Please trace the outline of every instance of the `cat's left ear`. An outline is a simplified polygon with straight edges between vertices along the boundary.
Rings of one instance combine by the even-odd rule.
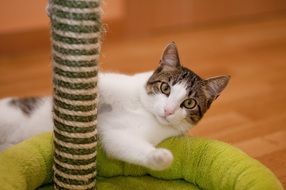
[[[230,79],[230,76],[228,75],[223,75],[225,76],[212,77],[205,80],[206,84],[206,89],[210,99],[216,99],[224,89],[227,85]]]
[[[175,67],[179,67],[180,65],[180,61],[177,47],[175,43],[176,42],[172,42],[168,44],[164,51],[160,61],[160,65],[164,66]]]

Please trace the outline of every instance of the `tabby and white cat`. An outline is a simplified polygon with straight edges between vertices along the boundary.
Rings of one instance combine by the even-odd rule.
[[[229,80],[230,76],[222,76],[210,78],[205,80],[190,70],[182,66],[180,62],[176,45],[171,42],[165,49],[161,59],[159,67],[153,72],[149,72],[137,74],[131,76],[127,75],[111,73],[99,74],[99,92],[100,98],[98,118],[98,130],[102,146],[109,156],[120,160],[158,170],[166,169],[171,163],[173,159],[173,155],[169,150],[154,147],[159,143],[166,138],[183,134],[197,123],[201,119],[212,103],[226,86]],[[8,147],[32,136],[44,131],[51,131],[53,127],[52,118],[52,101],[50,97],[43,98],[7,98],[0,101],[0,150]]]

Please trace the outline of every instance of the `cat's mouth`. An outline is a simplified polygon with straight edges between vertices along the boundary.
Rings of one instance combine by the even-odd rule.
[[[182,120],[178,120],[178,117],[177,119],[172,116],[167,117],[158,115],[156,115],[156,117],[160,124],[170,126],[175,126],[180,125],[180,124]]]
[[[162,124],[165,125],[170,125],[170,122],[168,121],[166,117],[158,116],[156,116],[158,121]]]

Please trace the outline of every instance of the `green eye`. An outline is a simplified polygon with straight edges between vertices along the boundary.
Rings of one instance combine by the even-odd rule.
[[[182,104],[182,106],[188,109],[192,109],[195,108],[195,107],[197,104],[196,100],[195,100],[191,98],[190,99],[186,99]]]
[[[162,81],[160,88],[161,92],[166,95],[168,96],[170,93],[171,89],[169,85],[167,83],[163,82]]]

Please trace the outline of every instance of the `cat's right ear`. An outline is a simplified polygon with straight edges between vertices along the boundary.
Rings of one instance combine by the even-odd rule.
[[[177,47],[175,43],[176,42],[170,42],[172,43],[168,44],[164,51],[160,61],[160,65],[162,66],[179,67],[180,67],[180,61],[178,52]]]

